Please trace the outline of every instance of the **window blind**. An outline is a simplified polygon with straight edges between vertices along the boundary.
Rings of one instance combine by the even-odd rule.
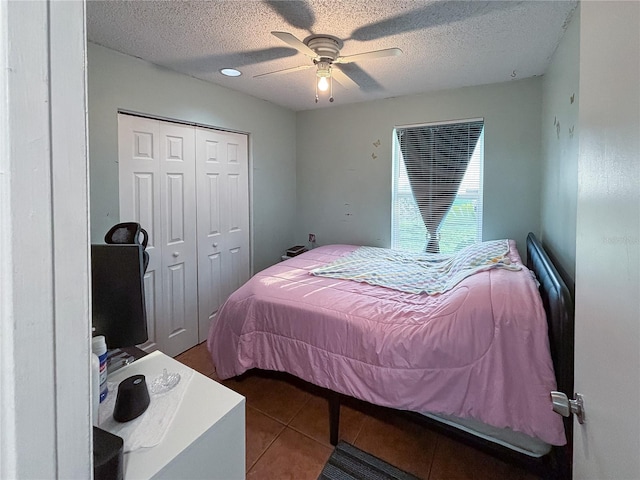
[[[392,248],[413,251],[425,251],[433,253],[452,253],[473,243],[481,241],[482,223],[482,176],[484,145],[484,127],[482,119],[452,123],[396,128],[393,159],[392,232]]]

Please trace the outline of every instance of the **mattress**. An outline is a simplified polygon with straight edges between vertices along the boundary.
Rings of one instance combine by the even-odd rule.
[[[523,434],[550,445],[564,445],[566,441],[562,420],[552,409],[549,392],[556,386],[550,353],[545,315],[534,278],[522,263],[513,241],[509,241],[509,257],[512,264],[523,265],[517,272],[499,269],[480,272],[462,280],[454,289],[438,295],[413,294],[354,281],[312,276],[309,272],[359,248],[351,245],[331,245],[318,248],[263,270],[230,296],[220,310],[209,332],[208,347],[218,375],[223,379],[239,375],[252,368],[287,372],[316,385],[382,406],[468,420]]]

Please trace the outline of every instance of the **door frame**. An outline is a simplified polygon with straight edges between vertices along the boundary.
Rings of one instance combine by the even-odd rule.
[[[0,267],[0,423],[0,478],[92,478],[92,423],[90,367],[89,224],[87,132],[85,2],[0,2],[0,173],[0,244],[5,260]]]
[[[638,413],[640,401],[640,313],[638,268],[640,264],[640,197],[638,187],[640,142],[637,137],[640,126],[640,6],[638,2],[613,1],[609,2],[580,2],[580,79],[578,105],[579,146],[576,243],[575,392],[584,395],[585,423],[574,422],[573,472],[576,479],[599,478],[640,478],[640,423]]]

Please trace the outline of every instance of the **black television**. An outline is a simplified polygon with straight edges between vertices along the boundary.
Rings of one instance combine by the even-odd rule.
[[[144,247],[136,244],[91,244],[92,295],[92,321],[94,329],[93,335],[104,335],[108,349],[128,347],[144,343],[148,340],[144,285]]]

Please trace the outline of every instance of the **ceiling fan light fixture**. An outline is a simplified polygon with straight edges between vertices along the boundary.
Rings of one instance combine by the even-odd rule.
[[[401,55],[403,51],[398,48],[393,48],[364,52],[341,57],[340,52],[344,44],[340,38],[331,35],[321,34],[313,34],[302,41],[291,33],[278,31],[271,31],[272,35],[312,60],[313,65],[293,67],[261,74],[253,77],[262,77],[266,75],[277,74],[297,71],[316,66],[315,95],[315,103],[319,101],[319,92],[325,92],[329,89],[329,101],[334,102],[332,89],[334,74],[337,83],[347,89],[352,88],[359,88],[359,85],[345,74],[338,65],[341,64],[358,63],[364,60],[381,58]],[[337,65],[336,70],[332,71],[332,65]]]
[[[319,90],[323,92],[327,91],[329,88],[329,82],[327,78],[328,77],[319,77],[317,85]]]
[[[220,69],[220,73],[226,76],[231,77],[237,77],[241,75],[242,74],[239,70],[232,68],[222,68],[224,69]]]
[[[316,73],[317,81],[317,86],[318,90],[324,92],[328,90],[330,86],[331,70],[331,65],[327,62],[322,61],[317,63],[317,69]]]

